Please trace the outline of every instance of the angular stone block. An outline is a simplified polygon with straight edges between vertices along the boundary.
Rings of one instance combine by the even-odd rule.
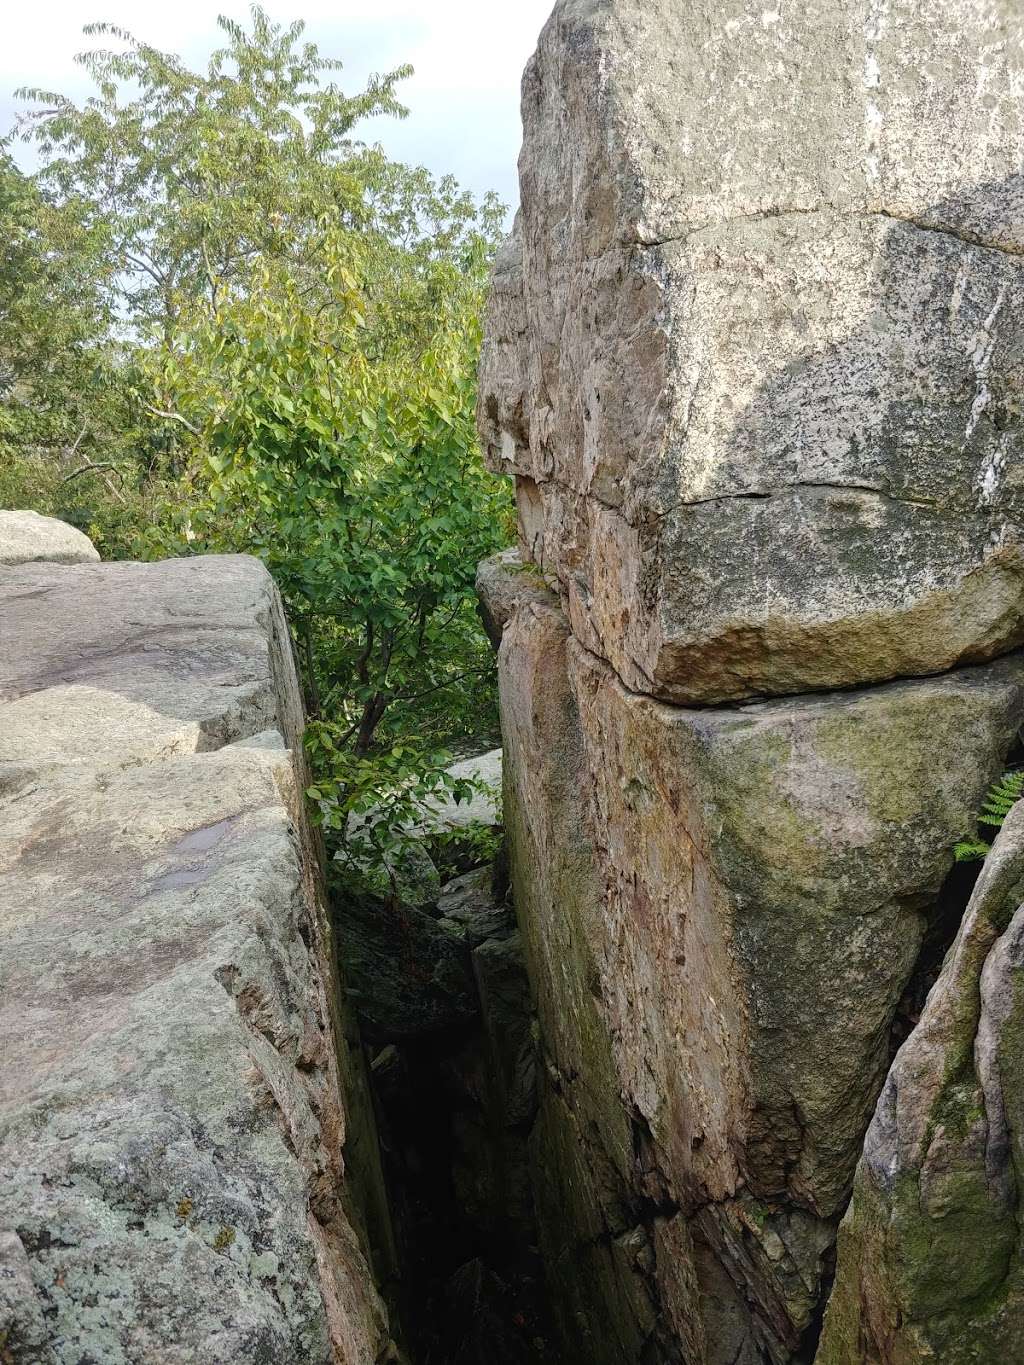
[[[569,1339],[586,1324],[581,1360],[639,1359],[648,1338],[658,1343],[651,1360],[782,1362],[798,1351],[820,1308],[831,1247],[891,1051],[891,1026],[952,863],[952,851],[1012,743],[1024,706],[1023,657],[927,680],[711,710],[672,707],[627,690],[608,666],[580,646],[555,603],[541,604],[531,592],[505,626],[499,661],[505,748],[505,804],[517,904],[549,1069],[537,1144],[542,1230],[565,1304]]]
[[[677,702],[714,702],[919,676],[990,658],[1024,643],[1024,432],[1018,396],[1024,383],[1024,67],[1024,17],[1011,0],[884,4],[838,0],[772,10],[738,0],[703,8],[668,0],[562,0],[524,77],[521,218],[495,273],[481,374],[480,427],[491,467],[517,476],[523,547],[561,592],[579,639],[610,662],[629,687]]]
[[[25,566],[0,570],[0,1033],[0,1352],[15,1361],[128,1362],[376,1361],[387,1349],[388,1329],[359,1228],[361,1189],[370,1197],[376,1159],[372,1123],[362,1111],[359,1064],[342,1027],[316,848],[303,808],[302,711],[280,599],[267,573],[255,560],[233,557],[134,565]]]

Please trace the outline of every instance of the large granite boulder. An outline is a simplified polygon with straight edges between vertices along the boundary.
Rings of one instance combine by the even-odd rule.
[[[480,425],[491,468],[516,475],[523,546],[562,594],[577,638],[612,664],[628,687],[680,702],[709,702],[922,675],[989,658],[1024,643],[1024,467],[1019,393],[1024,379],[1024,14],[1015,0],[832,0],[789,6],[649,0],[559,0],[524,79],[520,220],[495,274],[481,376]]]
[[[897,1055],[867,1135],[852,1205],[841,1229],[836,1283],[817,1360],[820,1365],[896,1365],[927,1360],[952,1365],[1020,1359],[1024,1313],[1024,1260],[1021,1255],[1024,1090],[1024,804],[1011,812],[988,858],[955,943],[930,994],[920,1023]]]
[[[490,467],[515,477],[521,549],[482,565],[477,582],[499,658],[511,872],[547,1062],[533,1146],[540,1224],[569,1359],[612,1365],[778,1365],[813,1358],[842,1218],[867,1129],[894,1052],[963,910],[949,883],[952,851],[1015,742],[1024,711],[1024,11],[1015,0],[823,0],[792,6],[664,0],[559,0],[523,81],[522,211],[494,272],[481,371],[479,424]],[[833,1316],[829,1365],[910,1365],[960,1349],[955,1331],[919,1327],[944,1299],[923,1189],[909,1184],[905,1270],[928,1283],[897,1293],[877,1236],[886,1209],[854,1220]],[[962,1277],[967,1321],[993,1311],[1012,1228],[974,1217],[976,1185],[941,1184],[950,1142],[979,1148],[970,1112],[941,1150],[932,1187],[951,1236],[985,1241],[977,1270]],[[1016,1304],[969,1359],[1005,1359]],[[1006,1159],[989,1150],[986,1169],[1006,1205]],[[874,1276],[882,1279],[878,1322],[865,1328]]]
[[[502,750],[496,748],[456,761],[446,770],[453,780],[472,784],[473,789],[470,796],[457,801],[451,795],[434,795],[423,800],[421,807],[422,814],[412,827],[412,832],[424,838],[451,835],[473,827],[494,828],[501,824],[500,795],[502,780]]]
[[[571,1358],[614,1365],[627,1360],[752,1365],[789,1360],[807,1346],[822,1306],[837,1224],[846,1205],[864,1134],[890,1061],[891,1027],[952,865],[951,849],[1004,760],[1024,712],[1024,657],[924,680],[718,709],[681,709],[629,691],[607,665],[578,645],[554,596],[544,605],[530,586],[505,626],[499,661],[505,748],[505,809],[516,898],[547,1061],[547,1083],[534,1144],[541,1226]]]
[[[0,510],[0,565],[14,565],[32,562],[81,563],[99,560],[99,554],[87,536],[67,523],[26,510]]]
[[[377,1253],[387,1260],[387,1229],[376,1179],[376,1144],[354,1040],[341,1015],[316,849],[303,808],[302,711],[280,599],[264,569],[253,559],[225,557],[139,565],[33,565],[0,569],[0,1030],[0,1353],[6,1361],[54,1365],[269,1361],[372,1365],[390,1351],[387,1318],[369,1267],[363,1212],[377,1230]]]

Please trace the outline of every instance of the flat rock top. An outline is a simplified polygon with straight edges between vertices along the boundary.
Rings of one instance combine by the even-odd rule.
[[[98,561],[100,557],[92,542],[82,532],[62,521],[44,516],[29,510],[0,510],[0,565],[15,565],[33,562],[72,564]]]
[[[102,752],[118,753],[121,762],[145,760],[157,753],[208,750],[269,728],[283,728],[291,744],[302,723],[296,711],[278,720],[278,696],[282,630],[273,582],[259,561],[239,555],[163,561],[155,564],[113,563],[66,566],[27,564],[0,572],[0,698],[4,719],[0,741],[0,764],[45,756],[62,761],[93,760]]]
[[[0,570],[0,1284],[0,1355],[19,1361],[246,1365],[255,1360],[329,1362],[377,1360],[387,1340],[383,1311],[342,1202],[345,1128],[331,1010],[329,944],[291,747],[300,743],[302,716],[286,623],[272,579],[254,558],[219,557],[146,564],[27,564]]]

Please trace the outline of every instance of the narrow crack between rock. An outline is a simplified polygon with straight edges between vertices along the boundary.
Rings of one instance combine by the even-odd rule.
[[[737,715],[766,706],[834,697],[855,696],[859,693],[875,692],[908,684],[938,680],[996,666],[1003,660],[1024,653],[1020,650],[1012,650],[988,660],[959,663],[952,668],[930,673],[904,675],[873,681],[862,681],[844,686],[780,693],[755,694],[737,700],[712,702],[694,701],[674,701],[651,691],[642,691],[627,684],[610,661],[598,652],[583,644],[576,635],[570,633],[573,645],[612,675],[615,684],[625,696],[670,711],[697,711],[709,713],[732,713]],[[644,671],[633,661],[638,672]]]
[[[519,949],[518,933],[500,873],[480,867],[461,874],[417,904],[391,905],[336,880],[331,900],[341,972],[357,1017],[368,1069],[398,1258],[398,1279],[392,1298],[410,1365],[557,1365],[559,1359],[540,1254],[527,1147],[536,1115],[536,1055],[529,987]]]
[[[795,494],[803,490],[825,493],[833,492],[871,495],[892,503],[938,508],[944,506],[936,499],[911,493],[895,493],[890,489],[882,486],[855,482],[845,483],[835,482],[796,481],[792,483],[761,490],[749,490],[721,493],[702,498],[682,500],[661,512],[652,515],[649,519],[650,523],[657,523],[672,513],[686,508],[731,501],[768,501]]]
[[[638,237],[618,243],[620,249],[653,249],[686,242],[702,234],[715,231],[741,223],[771,222],[796,217],[817,216],[838,221],[854,221],[881,218],[910,227],[922,232],[935,233],[977,248],[1017,258],[1024,256],[1024,244],[996,242],[961,228],[929,222],[913,214],[901,214],[886,208],[847,211],[828,205],[817,205],[812,207],[788,207],[728,216],[697,225],[677,234],[651,238]]]

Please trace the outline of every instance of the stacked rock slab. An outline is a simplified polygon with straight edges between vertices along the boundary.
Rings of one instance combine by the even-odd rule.
[[[930,924],[940,912],[952,845],[971,817],[1024,717],[1024,660],[1020,655],[934,679],[722,708],[682,708],[634,693],[574,638],[558,602],[520,572],[505,587],[524,593],[506,621],[499,657],[505,749],[505,810],[517,905],[540,1021],[548,1074],[533,1150],[541,1228],[571,1360],[601,1362],[784,1362],[806,1347],[820,1313],[835,1236],[865,1132],[890,1060],[890,1027]]]
[[[775,7],[746,0],[561,0],[544,31],[523,83],[522,209],[515,237],[498,266],[482,372],[481,431],[493,467],[515,474],[527,552],[559,585],[579,641],[610,661],[627,686],[675,701],[711,702],[924,674],[991,657],[1024,641],[1021,424],[1024,215],[1024,20],[1016,0],[827,0]]]
[[[898,1054],[868,1133],[851,1209],[841,1231],[836,1286],[828,1311],[818,1365],[865,1361],[888,1365],[937,1360],[946,1365],[1017,1360],[1024,1340],[1024,1275],[1021,1192],[1024,1166],[1024,805],[1011,812],[987,860],[956,940],[917,1027]]]
[[[841,1214],[892,1052],[891,1025],[925,939],[942,914],[952,849],[1010,750],[1024,714],[1021,383],[1024,330],[1024,29],[1010,0],[702,6],[677,0],[567,0],[557,6],[523,81],[522,213],[495,271],[481,374],[480,427],[491,468],[516,476],[522,551],[481,568],[485,620],[500,645],[506,805],[515,886],[548,1066],[535,1152],[540,1218],[571,1359],[774,1365],[813,1354]]]
[[[361,1096],[358,1057],[342,1027],[316,852],[302,805],[301,706],[280,599],[266,571],[255,560],[228,556],[153,564],[27,564],[0,568],[0,1131],[0,1356],[13,1362],[284,1362],[371,1365],[389,1354],[387,1321],[358,1228],[372,1213],[376,1148]]]

